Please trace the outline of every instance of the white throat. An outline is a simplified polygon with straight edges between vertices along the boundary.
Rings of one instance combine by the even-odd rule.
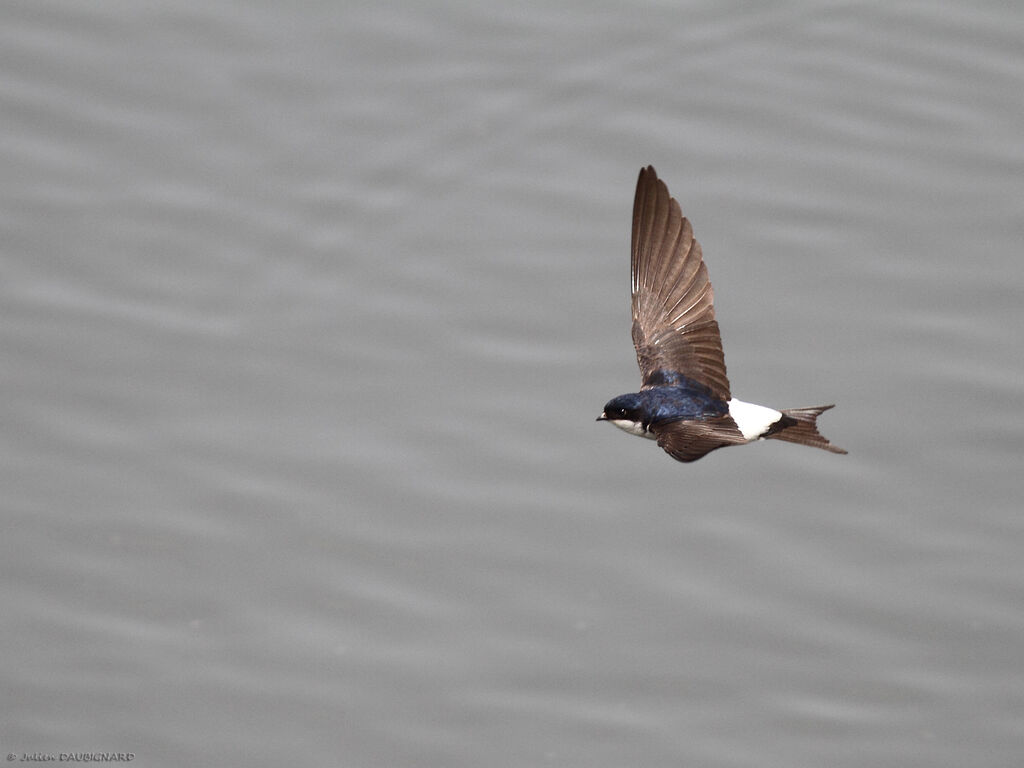
[[[608,419],[609,422],[620,429],[634,435],[651,439],[656,439],[652,433],[645,430],[642,423],[624,419]]]

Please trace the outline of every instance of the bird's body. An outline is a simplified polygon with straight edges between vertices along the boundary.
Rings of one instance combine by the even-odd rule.
[[[832,406],[777,410],[732,398],[713,305],[713,293],[698,241],[694,240],[690,224],[651,166],[640,171],[634,205],[632,255],[633,340],[643,379],[641,391],[618,396],[607,403],[598,420],[606,420],[629,433],[653,439],[678,461],[691,462],[718,448],[770,438],[822,448],[837,453],[845,453],[817,432],[816,417]]]

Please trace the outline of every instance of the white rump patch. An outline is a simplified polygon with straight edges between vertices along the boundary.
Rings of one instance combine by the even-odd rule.
[[[619,428],[631,434],[652,439],[656,439],[652,433],[645,431],[642,423],[624,419],[609,419],[610,423]]]
[[[776,422],[782,417],[782,413],[774,409],[734,399],[728,401],[729,413],[746,440],[750,441],[759,438]]]

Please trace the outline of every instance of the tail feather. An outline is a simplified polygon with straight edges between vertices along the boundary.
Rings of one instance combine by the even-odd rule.
[[[823,412],[834,407],[834,405],[781,410],[783,416],[764,437],[820,448],[838,454],[847,454],[846,450],[832,444],[818,432],[816,420]]]

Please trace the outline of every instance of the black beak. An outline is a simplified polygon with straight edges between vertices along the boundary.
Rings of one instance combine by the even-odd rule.
[[[597,417],[596,421],[602,421],[607,420],[607,417],[603,413],[598,417]]]

